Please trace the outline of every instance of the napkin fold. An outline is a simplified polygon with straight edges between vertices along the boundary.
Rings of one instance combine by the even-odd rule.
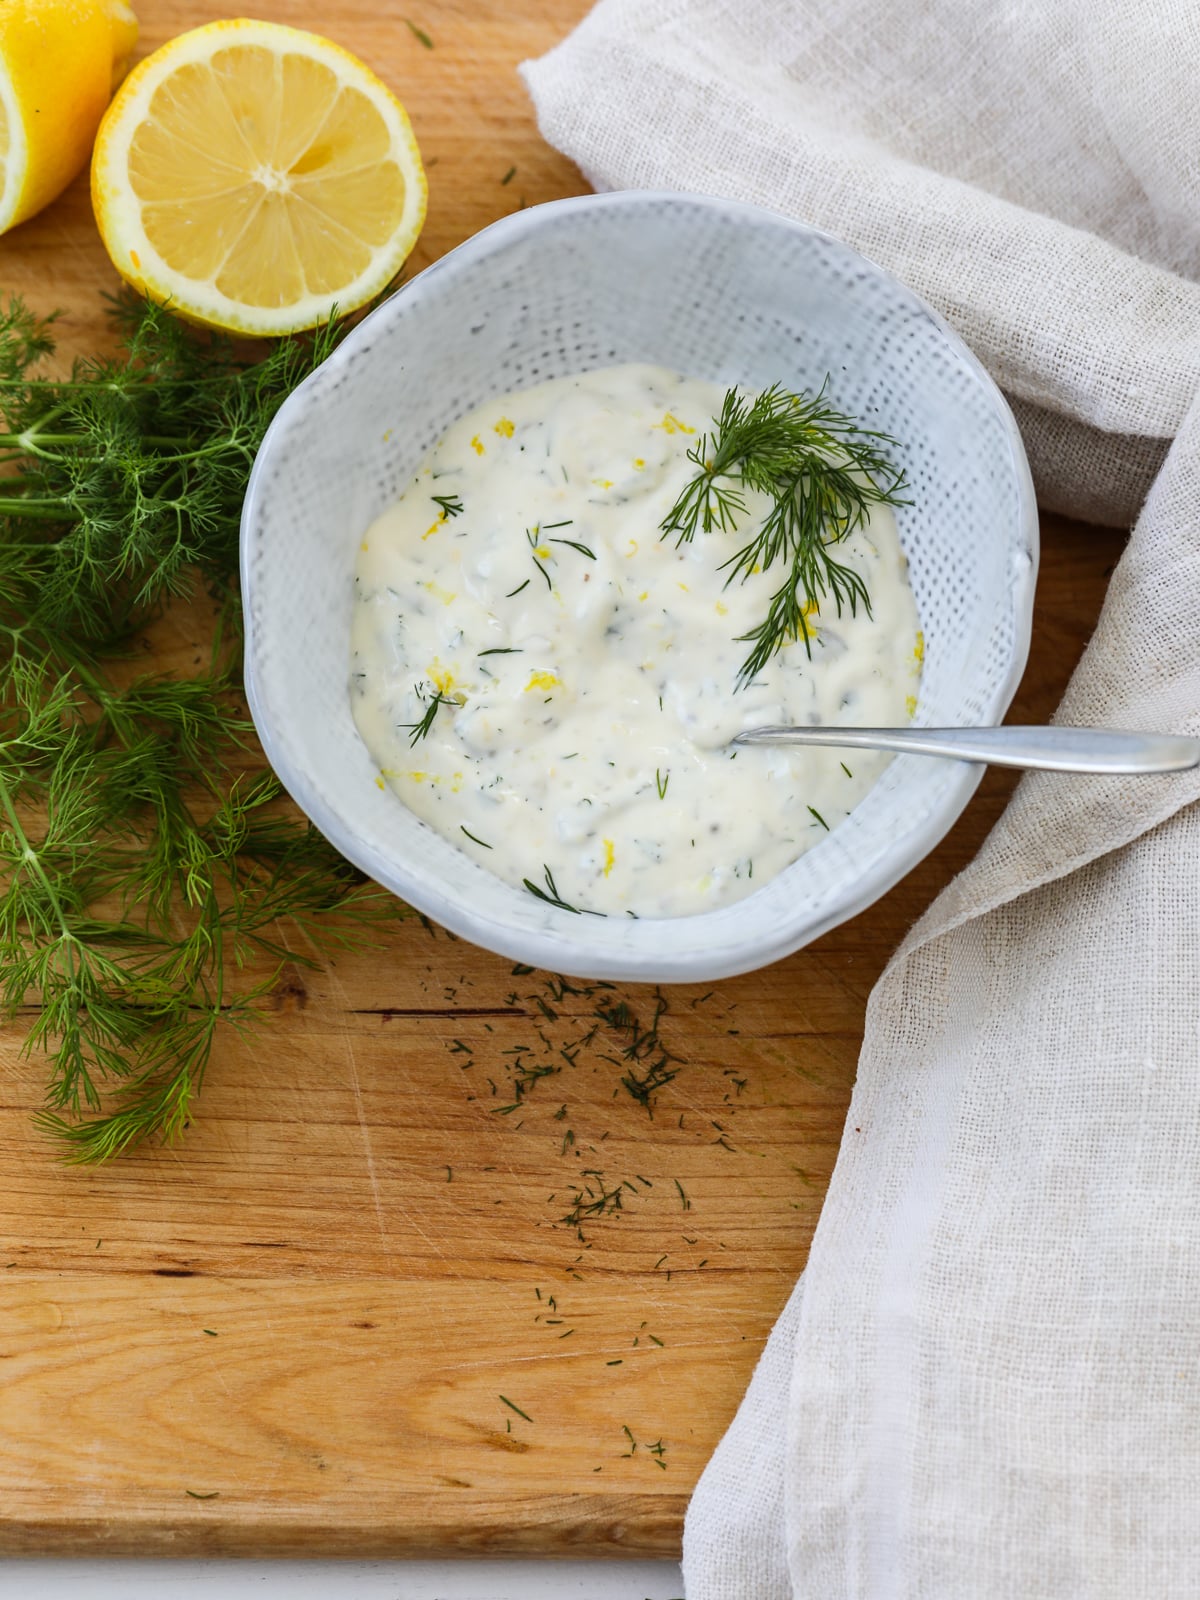
[[[701,1480],[688,1514],[683,1561],[689,1600],[1179,1598],[1200,1593],[1200,814],[1200,777],[1082,779],[1029,774],[979,855],[912,929],[873,992],[847,1131],[805,1273],[772,1335],[741,1409]],[[1200,10],[1187,0],[757,0],[603,0],[568,41],[523,69],[544,132],[598,188],[673,187],[755,200],[828,228],[907,281],[952,321],[1006,391],[1022,429],[1043,506],[1135,529],[1059,715],[1063,721],[1200,733],[1200,99]]]

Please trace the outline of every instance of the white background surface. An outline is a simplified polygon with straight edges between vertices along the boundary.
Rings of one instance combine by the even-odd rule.
[[[267,1600],[389,1600],[673,1600],[684,1595],[679,1565],[666,1561],[465,1561],[461,1562],[201,1561],[0,1561],[0,1594],[7,1600],[147,1600],[179,1595],[185,1600]]]

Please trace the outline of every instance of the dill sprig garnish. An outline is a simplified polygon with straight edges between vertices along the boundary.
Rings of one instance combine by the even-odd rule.
[[[464,507],[461,498],[455,495],[433,495],[431,497],[434,503],[438,505],[445,517],[452,518],[463,513]]]
[[[0,308],[0,1014],[33,1011],[25,1049],[44,1049],[50,1069],[42,1125],[64,1138],[70,1160],[103,1160],[151,1135],[173,1138],[186,1126],[219,1032],[256,1023],[284,960],[306,962],[287,947],[275,924],[290,917],[327,948],[353,939],[355,922],[394,915],[395,903],[371,887],[292,809],[261,762],[238,686],[238,530],[246,482],[257,446],[282,400],[337,344],[336,328],[274,344],[251,366],[221,338],[194,333],[159,307],[129,298],[114,305],[121,346],[112,358],[78,361],[67,379],[46,378],[40,363],[53,349],[50,326],[13,298]],[[192,677],[138,676],[131,665],[143,630],[169,600],[206,586],[216,601],[211,662]],[[255,959],[257,982],[235,976]]]
[[[748,683],[786,643],[802,638],[811,657],[811,638],[807,619],[831,596],[840,617],[845,606],[853,615],[860,603],[870,612],[870,598],[862,578],[853,568],[837,560],[832,548],[866,522],[872,504],[901,505],[906,482],[903,471],[885,452],[897,442],[886,434],[866,430],[826,401],[824,388],[815,396],[795,395],[778,384],[751,398],[729,389],[711,433],[702,434],[687,454],[697,469],[661,525],[663,537],[675,532],[679,544],[691,541],[698,531],[733,533],[747,513],[747,493],[764,494],[773,502],[758,532],[721,566],[731,582],[784,561],[787,577],[771,598],[764,621],[739,639],[752,646],[739,671],[739,686]]]

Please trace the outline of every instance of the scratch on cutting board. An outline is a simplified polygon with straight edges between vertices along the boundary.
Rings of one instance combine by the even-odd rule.
[[[376,1169],[369,1125],[366,1118],[353,1041],[348,1032],[343,1031],[342,1036],[355,1104],[356,1116],[363,1146],[366,1167],[380,1239],[388,1255],[393,1256],[392,1242],[386,1224]],[[333,987],[337,989],[342,1008],[348,1010],[348,997],[339,977],[331,965],[325,969],[325,975]],[[279,932],[281,941],[290,952],[290,946],[285,929],[281,925]],[[306,938],[316,954],[316,947]]]
[[[395,1252],[391,1235],[387,1227],[374,1158],[372,1139],[362,1096],[353,1038],[348,1029],[343,1029],[342,1034],[366,1165],[380,1239],[388,1258],[395,1259]],[[444,1261],[449,1259],[441,1245],[427,1233],[411,1210],[396,1198],[393,1203],[406,1222],[422,1239],[433,1253]],[[336,990],[342,1010],[349,1013],[349,997],[333,965],[323,966],[324,973],[332,988]],[[281,941],[290,949],[285,934],[281,932]],[[314,954],[320,955],[313,944]]]
[[[370,1129],[366,1118],[358,1074],[353,1040],[348,1030],[343,1034],[356,1108],[356,1112],[363,1143],[366,1164],[381,1241],[390,1257],[394,1254],[391,1237],[386,1227],[374,1159]],[[433,1237],[428,1234],[410,1210],[397,1200],[396,1207],[406,1221],[438,1257],[445,1260],[446,1253]],[[339,992],[344,1010],[348,1008],[346,992],[337,977],[330,969],[329,976]]]
[[[363,1144],[366,1167],[371,1189],[380,1238],[387,1250],[391,1254],[391,1242],[386,1228],[374,1158],[369,1126],[365,1117],[365,1109],[362,1097],[353,1042],[347,1033],[344,1037],[352,1087],[355,1099],[356,1113]]]

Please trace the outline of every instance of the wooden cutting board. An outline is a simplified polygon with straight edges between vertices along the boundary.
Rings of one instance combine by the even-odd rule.
[[[869,989],[904,930],[977,848],[1012,786],[994,773],[944,845],[872,910],[768,971],[719,984],[666,990],[564,986],[547,973],[523,971],[410,918],[368,953],[283,975],[259,1034],[221,1043],[187,1140],[94,1172],[63,1167],[30,1123],[45,1079],[41,1062],[22,1058],[19,1026],[0,1040],[0,1553],[385,1555],[479,1552],[676,1554],[689,1490],[737,1406],[769,1329],[803,1265],[842,1133]],[[406,100],[430,168],[431,203],[414,270],[517,206],[583,191],[579,172],[539,140],[515,63],[552,45],[586,12],[586,0],[412,0],[408,10],[344,0],[327,7],[263,0],[256,14],[324,31],[363,57]],[[80,183],[44,215],[0,241],[0,282],[43,312],[61,306],[66,350],[92,350],[105,340],[100,292],[115,285]],[[1120,537],[1048,517],[1032,660],[1012,718],[1047,718],[1091,629]],[[676,1075],[646,1110],[623,1086],[629,1050],[655,1020]],[[142,0],[143,48],[223,13],[220,4]],[[185,664],[204,646],[205,613],[182,608],[161,632],[160,664]],[[553,1068],[517,1099],[521,1063]]]

